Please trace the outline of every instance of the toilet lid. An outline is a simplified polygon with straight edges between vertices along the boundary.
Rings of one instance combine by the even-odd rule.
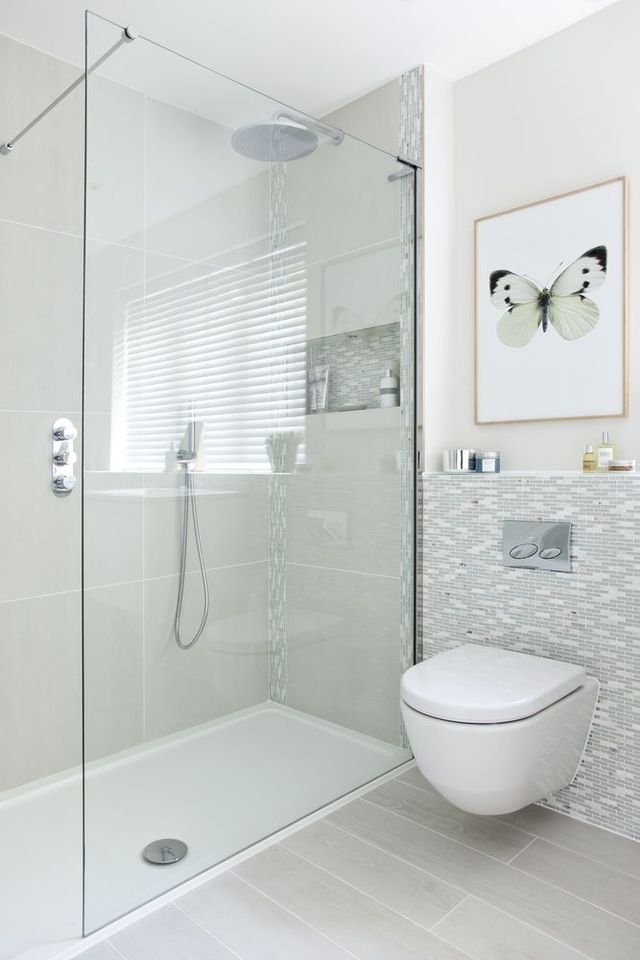
[[[404,701],[416,711],[440,719],[471,723],[496,723],[516,720],[531,716],[577,689],[585,681],[586,668],[567,663],[470,643],[437,655],[409,669],[402,677],[401,694]]]

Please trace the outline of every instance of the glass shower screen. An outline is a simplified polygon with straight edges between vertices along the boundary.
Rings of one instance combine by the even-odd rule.
[[[129,41],[120,27],[89,14],[87,25],[87,65],[84,441],[84,640],[85,930],[96,928],[408,760],[399,711],[399,675],[413,659],[414,415],[414,171],[388,154],[304,116],[141,37]]]

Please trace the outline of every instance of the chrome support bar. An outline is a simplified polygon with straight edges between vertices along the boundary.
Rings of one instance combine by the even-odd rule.
[[[80,85],[85,79],[85,71],[74,81],[17,134],[11,139],[0,145],[0,155],[7,156],[12,152],[15,146],[22,138]],[[121,38],[110,48],[86,71],[86,75],[90,75],[100,66],[118,49],[123,45],[131,42],[137,38],[137,33],[130,25],[123,29]]]

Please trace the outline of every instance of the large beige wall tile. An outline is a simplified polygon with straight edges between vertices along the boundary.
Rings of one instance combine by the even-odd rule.
[[[81,402],[82,322],[82,281],[83,259],[81,238],[0,220],[0,277],[3,355],[2,374],[0,378],[0,410],[55,410],[59,408],[79,410]],[[20,163],[21,157],[8,157],[5,161]],[[4,174],[7,168],[2,164],[0,173]],[[0,199],[0,215],[5,210]]]
[[[210,618],[199,643],[190,650],[179,650],[172,634],[178,584],[177,576],[145,581],[145,658],[146,726],[147,739],[152,739],[202,723],[267,699],[267,564],[259,563],[208,571],[211,600]],[[182,626],[184,639],[190,639],[200,620],[202,609],[202,591],[199,573],[189,573],[186,580]]]
[[[5,790],[67,769],[81,763],[81,593],[77,591],[0,604],[0,790]]]

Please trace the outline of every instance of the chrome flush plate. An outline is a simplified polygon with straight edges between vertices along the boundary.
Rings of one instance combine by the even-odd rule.
[[[505,566],[563,572],[571,572],[570,541],[571,523],[567,521],[553,522],[531,521],[516,521],[506,520],[503,526],[503,557]]]

